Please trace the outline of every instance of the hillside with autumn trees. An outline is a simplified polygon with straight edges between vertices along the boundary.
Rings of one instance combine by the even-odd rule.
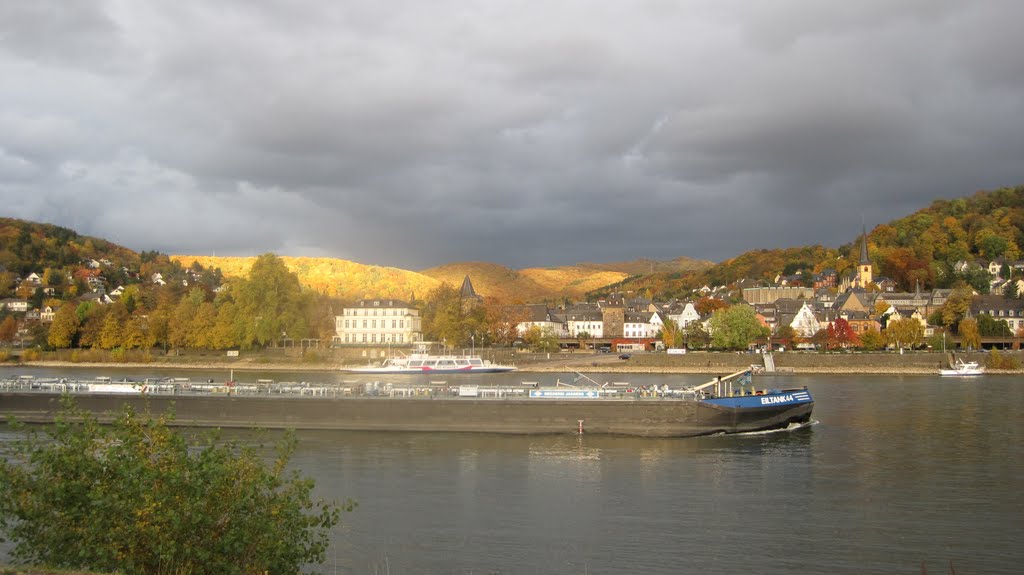
[[[1021,259],[1021,247],[1024,243],[1024,185],[990,191],[980,191],[968,197],[949,200],[937,200],[930,206],[905,217],[876,226],[868,232],[868,253],[877,277],[885,276],[896,282],[899,290],[912,291],[918,284],[922,289],[949,288],[961,279],[981,293],[989,293],[989,274],[977,267],[958,269],[958,262],[969,263],[999,261],[1010,262]],[[808,280],[816,274],[831,268],[843,276],[855,270],[860,254],[861,239],[858,235],[840,247],[809,246],[749,251],[703,270],[692,272],[659,272],[638,276],[591,293],[591,297],[618,290],[644,293],[655,299],[683,297],[701,286],[729,285],[744,279],[769,284],[779,276],[792,276],[800,272]]]
[[[498,264],[483,262],[452,263],[416,272],[394,268],[362,264],[340,259],[279,256],[289,270],[297,275],[301,284],[319,293],[348,301],[369,298],[393,298],[410,301],[445,283],[458,287],[468,275],[476,292],[481,296],[509,303],[525,303],[583,297],[585,293],[624,280],[629,274],[606,265],[579,264],[572,266],[515,270]],[[245,277],[256,258],[174,255],[169,258],[186,268],[196,264],[207,269],[219,269],[225,277]]]

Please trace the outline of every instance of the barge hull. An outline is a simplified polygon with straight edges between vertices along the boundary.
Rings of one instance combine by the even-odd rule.
[[[325,429],[358,431],[469,432],[523,434],[561,434],[578,433],[582,424],[583,433],[625,435],[649,437],[680,437],[766,430],[809,421],[814,402],[739,409],[695,401],[669,399],[644,401],[608,400],[595,401],[508,399],[445,399],[260,397],[256,396],[148,395],[121,396],[81,394],[73,396],[77,405],[104,420],[111,420],[125,403],[138,412],[164,413],[172,407],[176,415],[175,425],[202,427],[286,429]],[[40,393],[7,393],[0,396],[0,416],[30,423],[51,423],[60,407],[60,395]]]

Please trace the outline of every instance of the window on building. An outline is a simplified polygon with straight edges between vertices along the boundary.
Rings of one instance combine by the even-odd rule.
[[[367,334],[363,333],[365,334],[362,334],[362,343],[366,343],[367,341]]]
[[[364,319],[362,321],[362,326],[365,330],[367,327],[367,321],[368,320]]]

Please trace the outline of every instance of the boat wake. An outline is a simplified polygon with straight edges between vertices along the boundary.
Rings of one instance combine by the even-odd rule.
[[[731,435],[738,436],[760,436],[781,433],[786,433],[810,427],[819,424],[818,419],[801,423],[792,423],[784,428],[747,432],[737,433]]]

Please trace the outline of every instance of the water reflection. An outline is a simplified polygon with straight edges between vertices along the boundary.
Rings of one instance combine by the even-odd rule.
[[[650,439],[602,436],[524,436],[304,431],[293,463],[316,479],[318,495],[359,500],[359,506],[335,532],[325,572],[334,573],[706,573],[917,573],[923,560],[938,571],[952,559],[962,573],[1016,573],[1024,561],[1019,539],[1024,511],[1024,430],[1018,415],[1024,407],[1024,388],[1017,377],[987,376],[977,383],[953,383],[937,377],[779,376],[772,387],[809,387],[816,398],[814,427],[781,433],[677,439]],[[260,439],[246,431],[225,431],[225,436],[272,445],[275,431]],[[678,379],[646,374],[643,385]],[[10,436],[0,428],[0,443]]]

